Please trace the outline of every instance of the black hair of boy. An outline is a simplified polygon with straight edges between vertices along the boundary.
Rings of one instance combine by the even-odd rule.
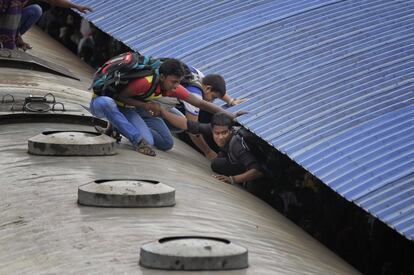
[[[213,91],[219,93],[223,98],[226,94],[226,84],[224,79],[221,75],[215,74],[210,74],[203,77],[202,82],[203,85],[211,86],[211,88]]]
[[[177,77],[182,78],[185,74],[185,70],[182,63],[178,60],[173,58],[169,58],[162,63],[159,69],[159,73],[165,76],[173,75]]]
[[[212,128],[215,126],[226,126],[229,128],[233,126],[233,122],[231,118],[226,114],[222,112],[220,112],[215,114],[214,114],[212,118],[210,123]]]

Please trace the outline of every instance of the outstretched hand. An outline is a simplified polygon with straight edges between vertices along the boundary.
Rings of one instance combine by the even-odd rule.
[[[248,100],[247,98],[238,99],[236,98],[231,100],[229,105],[234,106],[242,103]]]
[[[231,184],[235,183],[232,180],[232,178],[228,176],[222,175],[211,175],[215,178],[225,183]]]
[[[240,116],[249,113],[247,111],[241,110],[239,112],[238,110],[235,114],[234,112],[234,115],[236,118]]]
[[[83,13],[91,12],[93,11],[92,8],[91,8],[87,6],[80,5],[76,5],[74,8],[80,12]]]

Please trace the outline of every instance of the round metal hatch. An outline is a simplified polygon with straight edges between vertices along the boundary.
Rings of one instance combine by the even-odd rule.
[[[240,269],[248,267],[248,252],[246,248],[236,245],[225,239],[220,238],[197,236],[178,236],[176,237],[170,237],[161,239],[156,242],[146,244],[141,247],[140,258],[140,265],[148,268],[174,270],[221,270]]]
[[[137,179],[113,179],[111,180],[99,180],[83,185],[78,188],[78,200],[79,204],[90,206],[113,207],[158,207],[175,206],[175,189],[157,181]]]
[[[49,104],[45,102],[29,102],[23,106],[26,111],[33,112],[46,112],[50,110],[51,108]]]
[[[32,154],[39,155],[68,156],[90,156],[109,155],[113,155],[116,153],[114,148],[115,140],[108,136],[103,134],[93,132],[81,131],[47,131],[28,139],[28,152]]]

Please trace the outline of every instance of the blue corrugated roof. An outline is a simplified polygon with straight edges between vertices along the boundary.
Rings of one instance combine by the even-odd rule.
[[[414,241],[414,31],[414,1],[371,0],[367,1],[274,0],[266,1],[132,1],[105,2],[96,0],[75,1],[92,6],[96,11],[85,16],[100,28],[134,49],[148,55],[180,58],[207,73],[221,73],[227,80],[229,93],[234,97],[246,97],[251,99],[240,106],[233,107],[234,111],[242,108],[250,113],[239,118],[239,122],[280,151],[286,154],[344,197],[360,206],[408,238]]]

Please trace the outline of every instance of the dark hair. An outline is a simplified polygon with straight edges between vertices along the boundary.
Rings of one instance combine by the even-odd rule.
[[[212,87],[213,92],[218,92],[223,98],[226,94],[226,84],[224,79],[221,75],[215,74],[210,74],[203,77],[202,82],[202,84],[207,85]]]
[[[185,72],[184,68],[182,64],[179,60],[171,58],[168,58],[162,63],[159,69],[159,73],[164,75],[165,76],[173,75],[178,77],[181,78],[184,76]]]
[[[220,113],[216,113],[213,115],[210,123],[212,128],[215,126],[226,126],[229,128],[233,126],[233,121],[227,114],[223,112],[218,112]]]

